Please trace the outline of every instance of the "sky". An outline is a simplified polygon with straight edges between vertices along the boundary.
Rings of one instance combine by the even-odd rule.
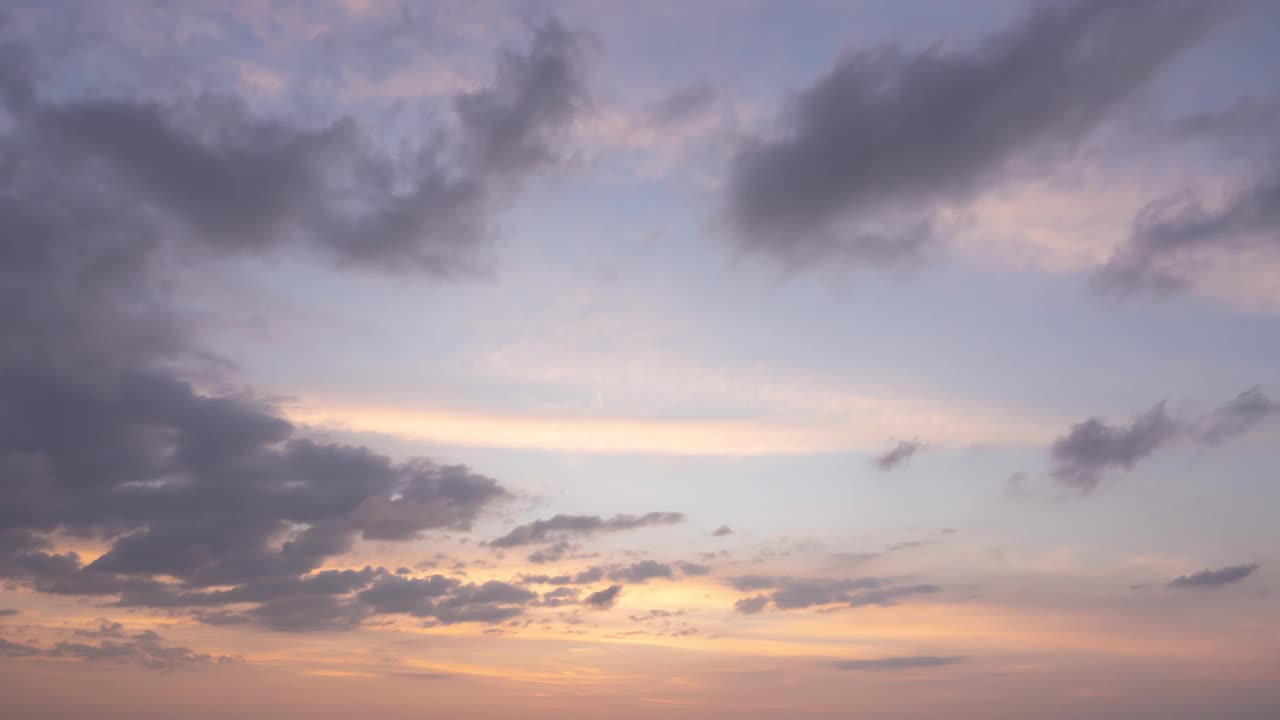
[[[0,714],[7,718],[622,718],[1274,719],[1280,704],[1280,158],[1280,3],[1176,0],[541,2],[0,0]]]

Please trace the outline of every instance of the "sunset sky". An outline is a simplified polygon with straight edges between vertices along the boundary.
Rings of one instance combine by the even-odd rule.
[[[0,717],[18,720],[452,718],[1126,720],[1280,718],[1280,2],[1167,0],[441,1],[0,0]]]

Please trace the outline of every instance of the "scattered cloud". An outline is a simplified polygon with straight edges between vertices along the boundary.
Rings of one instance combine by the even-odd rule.
[[[872,605],[889,606],[903,598],[916,595],[937,593],[942,589],[933,584],[903,584],[893,579],[870,577],[847,579],[825,578],[798,578],[787,576],[746,575],[727,579],[726,584],[735,589],[745,592],[767,590],[771,592],[739,600],[734,606],[739,613],[754,614],[771,605],[778,610],[789,610],[825,606],[863,607]]]
[[[835,256],[875,266],[913,261],[936,240],[930,228],[934,213],[948,204],[964,202],[999,180],[1003,170],[1014,160],[1037,149],[1074,146],[1145,85],[1173,58],[1205,34],[1223,14],[1222,9],[1194,3],[1135,2],[1119,4],[1094,0],[1065,6],[1040,6],[1022,22],[964,51],[938,46],[914,54],[894,46],[847,52],[817,83],[798,94],[786,109],[777,136],[745,141],[734,159],[727,183],[727,212],[730,225],[744,248],[773,256],[790,265],[807,265]]]
[[[503,548],[538,543],[555,536],[566,535],[589,535],[599,533],[615,532],[651,526],[676,524],[684,520],[683,514],[672,512],[652,512],[642,515],[616,515],[607,519],[600,516],[559,514],[548,519],[517,526],[505,535],[490,542],[491,547]]]
[[[1259,569],[1260,565],[1255,563],[1231,566],[1210,570],[1204,570],[1188,575],[1178,577],[1169,582],[1169,588],[1216,588],[1240,582],[1252,575]]]
[[[586,597],[582,603],[596,610],[606,610],[612,608],[616,603],[621,594],[623,587],[622,585],[613,585],[605,589],[591,594]]]
[[[1084,494],[1093,491],[1109,473],[1119,470],[1130,470],[1140,462],[1164,447],[1180,442],[1203,446],[1213,446],[1247,433],[1266,420],[1280,415],[1280,405],[1270,400],[1259,386],[1244,391],[1212,412],[1196,417],[1176,419],[1167,410],[1164,400],[1135,417],[1126,425],[1112,425],[1096,417],[1078,423],[1051,445],[1050,452],[1052,463],[1050,478],[1063,487]],[[1007,490],[1011,494],[1027,493],[1025,474],[1016,473],[1010,480]]]
[[[964,662],[965,658],[958,656],[903,656],[901,657],[891,657],[864,659],[844,660],[831,663],[834,668],[847,671],[882,671],[903,670],[954,665]]]
[[[874,459],[874,464],[882,471],[887,472],[907,463],[925,446],[922,442],[914,441],[900,441],[888,451]]]

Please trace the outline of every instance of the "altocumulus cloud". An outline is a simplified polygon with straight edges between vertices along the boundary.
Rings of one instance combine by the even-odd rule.
[[[1042,6],[1022,22],[966,51],[936,47],[915,54],[895,47],[850,52],[787,106],[777,135],[745,142],[733,159],[725,189],[728,224],[744,248],[769,254],[791,265],[801,265],[838,255],[866,264],[897,264],[918,256],[934,239],[930,227],[934,214],[945,206],[966,201],[999,180],[1009,164],[1031,150],[1074,146],[1136,92],[1146,86],[1165,65],[1215,25],[1223,9],[1206,3],[1145,0],[1121,3],[1094,0],[1065,6]]]
[[[463,530],[507,492],[497,481],[466,468],[423,459],[395,462],[366,448],[307,440],[268,403],[246,393],[218,394],[196,387],[226,385],[222,363],[190,335],[191,324],[175,312],[184,267],[301,245],[345,265],[440,274],[465,266],[501,197],[556,161],[558,140],[585,102],[577,35],[552,20],[536,28],[527,50],[503,53],[493,84],[455,98],[456,130],[430,129],[421,151],[390,158],[375,150],[352,119],[317,125],[255,117],[233,101],[220,104],[221,112],[203,112],[205,98],[154,103],[132,98],[50,96],[28,48],[10,44],[3,48],[0,192],[0,355],[0,578],[39,592],[93,598],[111,605],[187,611],[212,624],[250,623],[281,630],[350,629],[370,615],[397,611],[430,623],[497,622],[535,600],[532,593],[504,584],[467,584],[437,576],[404,586],[383,568],[317,571],[362,540],[407,541],[431,529]],[[167,648],[143,633],[109,648],[69,645],[53,651],[76,657],[116,655],[163,663]],[[56,547],[55,536],[103,539],[109,547],[91,562]]]

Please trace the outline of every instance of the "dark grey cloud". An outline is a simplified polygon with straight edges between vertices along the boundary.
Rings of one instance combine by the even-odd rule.
[[[74,635],[86,637],[96,637],[100,638],[107,637],[116,638],[123,637],[124,633],[124,627],[122,623],[112,621],[104,619],[99,621],[98,627],[93,630],[77,629],[73,631]]]
[[[1111,426],[1097,418],[1091,418],[1073,426],[1068,433],[1054,442],[1050,451],[1053,464],[1050,474],[1057,483],[1083,494],[1095,489],[1108,471],[1116,469],[1130,470],[1134,465],[1177,437],[1181,430],[1181,425],[1166,413],[1165,403],[1161,402],[1133,419],[1127,426]]]
[[[97,630],[78,630],[74,634],[85,637],[104,638],[95,643],[63,641],[46,650],[34,645],[20,644],[0,638],[0,657],[36,657],[73,658],[88,662],[100,662],[115,665],[126,663],[163,671],[188,670],[210,665],[234,663],[241,660],[231,656],[200,653],[185,647],[166,645],[162,636],[151,630],[127,634],[120,623],[102,620]]]
[[[253,618],[247,615],[225,610],[209,612],[196,612],[193,617],[200,623],[215,626],[226,626],[245,625],[254,622]]]
[[[1023,22],[964,51],[936,45],[916,54],[894,47],[849,52],[825,75],[790,101],[777,136],[745,142],[734,159],[727,184],[727,218],[743,248],[768,253],[794,266],[838,255],[873,264],[898,263],[916,256],[933,241],[929,220],[941,206],[965,201],[1000,179],[1010,162],[1045,148],[1071,147],[1152,80],[1167,63],[1204,34],[1224,12],[1222,7],[1203,3],[1149,0],[1121,3],[1094,0],[1066,5],[1039,6]]]
[[[924,447],[924,443],[914,440],[912,441],[900,441],[892,448],[883,454],[876,457],[873,463],[882,471],[889,471],[907,463]]]
[[[760,595],[741,599],[735,602],[735,610],[742,614],[756,614],[764,610],[767,606],[770,600],[767,596]]]
[[[1188,575],[1178,577],[1168,583],[1169,587],[1176,588],[1215,588],[1240,582],[1252,575],[1259,569],[1260,565],[1255,563],[1231,566],[1210,570],[1204,570]]]
[[[1155,199],[1143,207],[1135,219],[1128,240],[1098,272],[1094,279],[1096,287],[1104,293],[1122,297],[1141,293],[1164,294],[1184,289],[1193,281],[1199,268],[1207,259],[1259,250],[1280,251],[1280,166],[1278,162],[1276,170],[1239,190],[1222,205],[1210,208],[1194,195],[1180,193]]]
[[[678,561],[674,564],[685,576],[703,576],[712,573],[712,567],[708,565],[700,564],[684,561]]]
[[[0,617],[6,617],[16,615],[20,613],[20,611],[16,609],[10,608],[0,608]]]
[[[1050,478],[1059,485],[1083,494],[1093,491],[1110,472],[1130,470],[1138,463],[1163,448],[1180,442],[1200,446],[1213,446],[1247,433],[1266,420],[1280,416],[1280,404],[1273,402],[1257,385],[1244,391],[1212,412],[1193,417],[1175,418],[1167,410],[1164,400],[1135,417],[1126,425],[1112,425],[1096,417],[1078,423],[1052,444]],[[1008,489],[1011,494],[1026,494],[1026,475],[1017,472],[1010,480]]]
[[[610,580],[631,583],[642,584],[651,579],[672,579],[674,575],[671,565],[651,560],[646,560],[616,568],[609,572],[608,576]]]
[[[650,526],[675,524],[684,521],[684,514],[672,512],[651,512],[640,516],[620,514],[607,519],[600,516],[558,514],[550,518],[518,526],[505,535],[490,542],[491,546],[501,548],[539,543],[554,537],[566,535],[589,535],[597,533],[615,532]]]
[[[965,658],[958,656],[903,656],[865,659],[845,660],[833,662],[831,666],[839,670],[852,671],[881,671],[902,670],[953,665],[964,662]]]
[[[623,587],[622,585],[613,585],[605,589],[591,594],[584,599],[583,603],[591,608],[599,610],[606,610],[612,608],[616,603],[621,594]]]
[[[555,140],[589,101],[582,77],[582,44],[580,36],[552,17],[536,29],[530,48],[524,53],[505,52],[500,60],[496,80],[491,88],[457,97],[455,108],[462,131],[462,152],[466,163],[483,176],[525,173],[555,161]]]
[[[541,604],[547,607],[557,607],[565,605],[578,604],[580,595],[580,590],[569,587],[558,587],[556,589],[543,594]]]
[[[319,123],[260,119],[225,97],[165,101],[51,93],[23,48],[8,44],[0,85],[5,120],[0,135],[0,465],[5,484],[0,509],[0,579],[40,592],[94,598],[109,605],[187,611],[208,624],[256,623],[279,630],[348,629],[381,610],[358,596],[390,574],[383,568],[316,572],[360,541],[407,541],[433,529],[466,530],[480,513],[508,494],[498,482],[467,468],[418,459],[397,462],[367,449],[306,439],[269,403],[244,392],[196,389],[229,387],[227,365],[190,335],[190,323],[176,314],[183,272],[194,264],[302,245],[349,264],[442,272],[459,264],[501,194],[555,160],[557,138],[583,105],[577,37],[553,21],[537,28],[528,53],[504,53],[494,86],[458,99],[458,127],[429,129],[419,151],[384,157],[352,120]],[[431,622],[491,621],[524,607],[490,586],[459,585],[435,602]],[[89,564],[51,541],[62,534],[107,543],[108,550]],[[144,637],[101,652],[148,654]]]
[[[465,583],[457,579],[438,575],[425,578],[409,578],[388,574],[357,595],[357,599],[368,607],[370,613],[402,613],[441,624],[473,622],[494,624],[523,613],[526,607],[539,599],[537,594],[524,588],[497,581],[489,581],[481,584]]]
[[[191,669],[214,664],[224,664],[238,662],[235,657],[222,655],[216,656],[197,652],[185,647],[164,645],[162,637],[152,630],[131,635],[126,641],[104,640],[97,644],[90,644],[74,642],[60,642],[45,654],[51,657],[70,657],[89,662],[102,662],[114,665],[122,663],[138,664],[151,669],[167,671]]]
[[[43,653],[38,647],[30,645],[12,642],[4,638],[0,638],[0,657],[18,658],[35,656]]]
[[[726,525],[722,525],[712,532],[712,537],[722,537],[734,534],[734,532],[732,528]]]
[[[742,599],[735,603],[735,609],[740,613],[753,614],[761,611],[770,604],[777,610],[800,609],[821,606],[841,605],[846,607],[889,606],[903,598],[916,595],[937,593],[942,589],[933,584],[903,584],[893,579],[870,577],[848,579],[826,578],[799,578],[784,576],[747,575],[727,579],[725,584],[744,592],[767,590],[771,592]]]
[[[530,562],[537,564],[542,564],[559,561],[577,549],[577,547],[564,538],[560,539],[528,555],[527,558]]]
[[[1195,431],[1197,440],[1206,444],[1213,445],[1246,433],[1269,418],[1280,416],[1280,404],[1271,400],[1258,385],[1244,391],[1231,400],[1225,403],[1201,421]]]
[[[469,267],[474,248],[485,238],[490,214],[511,187],[554,162],[556,143],[585,103],[579,37],[552,18],[535,29],[527,52],[503,52],[493,86],[455,98],[456,129],[430,128],[416,151],[391,156],[379,151],[355,121],[348,118],[317,126],[253,117],[233,98],[162,105],[133,99],[94,98],[47,103],[32,86],[36,77],[10,79],[7,110],[21,123],[15,133],[41,159],[98,184],[114,188],[119,198],[181,224],[188,239],[221,252],[246,252],[302,243],[343,263],[399,270],[410,266],[442,274]]]

